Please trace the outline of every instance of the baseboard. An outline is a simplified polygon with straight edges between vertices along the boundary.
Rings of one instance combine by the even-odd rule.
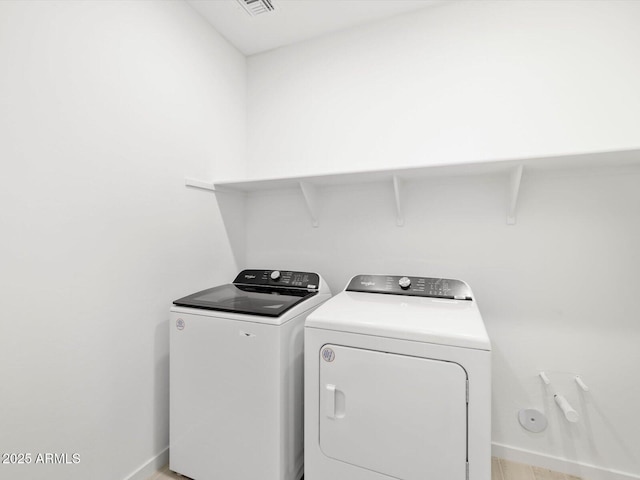
[[[167,447],[157,455],[153,457],[126,478],[125,480],[145,480],[151,477],[155,473],[159,472],[169,461],[169,448]]]
[[[540,467],[567,474],[577,476],[586,480],[640,480],[640,476],[633,474],[604,468],[588,464],[572,461],[558,457],[551,456],[509,446],[496,443],[492,443],[492,455],[496,457]]]
[[[571,475],[577,476],[585,480],[640,480],[639,475],[613,470],[609,470],[601,467],[560,458],[492,442],[492,455],[504,459],[536,466]],[[169,450],[167,446],[160,453],[149,460],[129,476],[124,480],[145,480],[161,470],[169,462]]]

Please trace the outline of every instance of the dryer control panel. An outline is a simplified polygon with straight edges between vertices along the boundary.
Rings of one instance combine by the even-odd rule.
[[[381,275],[358,275],[353,277],[345,291],[385,294],[428,297],[461,300],[472,300],[471,291],[468,285],[463,281],[451,279],[407,276]]]

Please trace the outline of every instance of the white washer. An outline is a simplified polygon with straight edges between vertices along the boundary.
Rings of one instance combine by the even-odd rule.
[[[233,283],[202,291],[175,301],[170,314],[170,469],[183,475],[198,480],[225,479],[248,480],[298,480],[303,474],[303,335],[305,317],[331,295],[323,279],[316,273],[269,270],[245,270],[238,275]]]
[[[335,296],[311,314],[305,323],[305,480],[425,480],[487,480],[491,478],[491,419],[490,342],[471,290],[466,283],[455,280],[379,275],[358,275],[352,279],[345,291]]]

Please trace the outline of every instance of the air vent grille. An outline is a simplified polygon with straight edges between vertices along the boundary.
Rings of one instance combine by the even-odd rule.
[[[274,10],[274,7],[271,0],[237,0],[240,5],[252,16],[256,16],[261,14],[268,13]]]

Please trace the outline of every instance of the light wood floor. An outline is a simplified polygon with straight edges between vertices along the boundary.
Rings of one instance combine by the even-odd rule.
[[[546,469],[500,459],[492,457],[492,475],[491,480],[581,480],[579,477],[563,474]],[[179,479],[183,480],[187,477],[181,477],[168,469],[168,464],[163,470],[151,476],[148,480],[164,480]]]
[[[492,480],[582,480],[578,477],[557,472],[546,469],[492,457]]]

